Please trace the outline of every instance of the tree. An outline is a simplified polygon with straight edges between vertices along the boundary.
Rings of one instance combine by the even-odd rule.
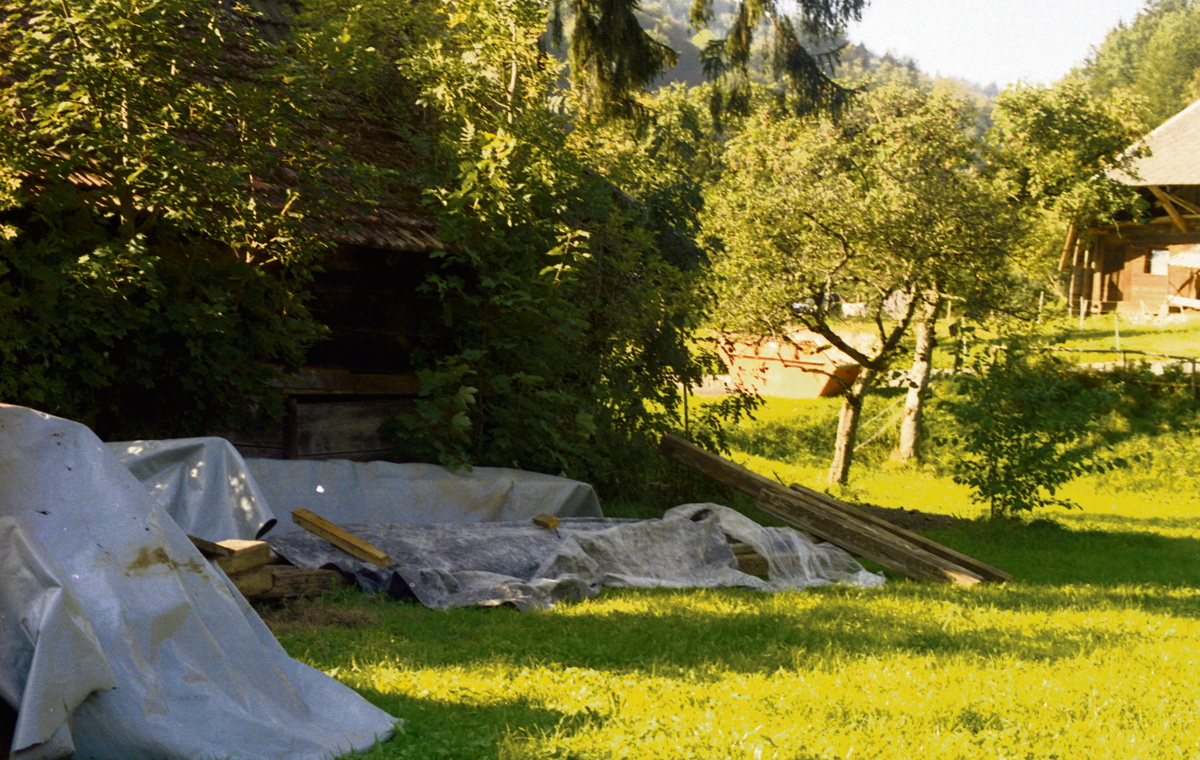
[[[5,61],[0,87],[0,390],[5,399],[98,424],[101,435],[175,431],[197,424],[216,425],[236,419],[239,404],[274,372],[268,365],[294,366],[320,331],[305,310],[301,293],[319,245],[297,211],[303,206],[320,215],[320,193],[313,181],[336,152],[306,137],[307,113],[278,63],[247,19],[206,0],[24,0],[0,4],[0,45]]]
[[[713,37],[704,48],[702,59],[706,74],[719,84],[712,101],[712,109],[718,116],[724,109],[739,114],[748,113],[752,106],[751,58],[756,37],[766,29],[771,70],[782,86],[776,90],[777,99],[797,115],[823,109],[837,110],[847,105],[854,91],[834,80],[830,75],[842,44],[839,34],[847,22],[859,18],[868,0],[802,0],[787,4],[771,0],[738,0],[733,6],[725,37]],[[715,3],[711,0],[694,0],[689,15],[694,28],[704,28],[714,20]]]
[[[697,283],[701,251],[692,240],[699,197],[695,181],[676,171],[703,140],[694,105],[680,101],[665,116],[611,124],[595,119],[573,124],[560,106],[560,65],[537,46],[546,18],[539,1],[470,0],[453,4],[431,4],[422,23],[434,27],[414,36],[392,62],[414,99],[421,140],[430,149],[422,164],[428,205],[450,250],[438,255],[422,287],[440,303],[413,348],[423,386],[414,411],[389,424],[389,434],[410,458],[456,465],[514,466],[586,479],[608,494],[644,495],[662,461],[655,449],[662,433],[679,429],[685,386],[698,384],[703,368],[687,337],[707,306]],[[358,45],[377,47],[368,35]],[[369,27],[354,25],[349,36]],[[389,14],[382,4],[371,13]]]
[[[1140,217],[1146,206],[1136,189],[1109,178],[1112,170],[1128,168],[1142,153],[1129,148],[1143,135],[1136,99],[1124,95],[1103,99],[1090,94],[1080,81],[1064,81],[1052,87],[1022,85],[1002,92],[994,107],[994,127],[990,134],[992,169],[1000,181],[1008,183],[1010,192],[1022,208],[1025,227],[1042,240],[1067,239],[1066,248],[1090,226],[1111,220],[1123,212]],[[1059,250],[1035,250],[1025,268],[1040,272],[1045,284],[1057,289]]]
[[[954,481],[972,487],[972,500],[988,504],[992,518],[1013,517],[1019,512],[1050,506],[1078,506],[1055,496],[1059,488],[1081,474],[1126,466],[1125,460],[1113,457],[1103,458],[1085,438],[1097,428],[1099,418],[1112,405],[1115,394],[1089,385],[1084,378],[1047,354],[1032,354],[1015,344],[976,361],[973,371],[956,377],[961,395],[944,401],[961,433],[963,448],[954,463]]]
[[[706,232],[712,239],[712,270],[720,297],[719,329],[782,337],[797,322],[822,336],[861,365],[860,375],[845,395],[830,480],[843,484],[848,478],[861,403],[877,377],[897,356],[922,304],[938,302],[949,279],[984,279],[1000,268],[1006,234],[1003,203],[975,170],[975,146],[967,135],[971,115],[946,94],[888,86],[862,96],[839,117],[789,118],[766,112],[728,145],[726,176],[707,194]],[[874,331],[875,343],[868,347],[849,338],[848,325],[833,308],[829,292],[866,303]],[[788,305],[808,296],[816,307],[794,315]]]
[[[688,17],[694,31],[725,27],[725,37],[710,37],[701,55],[705,75],[719,83],[709,104],[716,115],[726,110],[743,114],[751,108],[750,89],[754,40],[766,34],[771,68],[781,84],[777,95],[798,111],[842,107],[853,91],[837,83],[829,74],[842,42],[836,36],[848,21],[858,18],[867,0],[805,0],[786,4],[771,0],[737,0],[727,14],[718,14],[714,0],[692,0]],[[638,20],[639,0],[550,0],[552,37],[555,46],[568,42],[571,82],[584,109],[602,115],[629,115],[638,111],[637,96],[677,60],[677,52],[644,30]]]
[[[1200,43],[1197,36],[1197,26],[1200,22],[1200,7],[1189,0],[1150,0],[1130,25],[1122,23],[1108,33],[1104,41],[1075,73],[1078,79],[1086,84],[1090,93],[1102,99],[1133,95],[1140,99],[1137,112],[1148,127],[1155,127],[1200,97]]]

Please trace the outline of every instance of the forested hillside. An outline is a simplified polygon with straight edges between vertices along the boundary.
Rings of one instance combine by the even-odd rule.
[[[1200,5],[1192,0],[1147,0],[1146,6],[1131,23],[1116,26],[1075,73],[1086,82],[1093,93],[1102,97],[1132,95],[1145,100],[1140,110],[1147,125],[1152,129],[1200,97]]]

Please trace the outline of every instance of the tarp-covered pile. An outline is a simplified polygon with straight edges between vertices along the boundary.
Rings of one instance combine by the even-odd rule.
[[[391,556],[392,564],[382,569],[353,557],[312,534],[294,532],[270,539],[273,549],[300,567],[334,567],[356,576],[361,586],[399,596],[409,595],[434,608],[506,604],[525,609],[549,607],[558,601],[596,596],[603,587],[668,588],[706,588],[739,587],[768,591],[801,588],[838,582],[870,587],[883,583],[883,577],[864,570],[849,554],[829,544],[814,544],[792,529],[764,528],[727,507],[713,504],[692,504],[671,508],[661,520],[615,520],[600,518],[563,518],[553,530],[525,522],[429,525],[363,524],[342,526]],[[770,582],[740,571],[729,542],[730,537],[749,545],[770,562]]]
[[[201,760],[209,758],[292,760],[326,758],[367,747],[391,734],[396,720],[333,679],[288,657],[255,613],[221,573],[204,560],[183,531],[88,428],[24,408],[0,405],[0,666],[0,695],[18,714],[11,751],[14,760],[78,757],[120,760]]]
[[[791,529],[763,528],[731,509],[711,504],[677,506],[658,521],[605,520],[591,486],[566,479],[493,467],[453,473],[432,465],[244,460],[230,444],[217,438],[103,444],[85,427],[21,407],[0,406],[0,698],[18,712],[11,752],[14,760],[44,760],[70,756],[120,760],[233,759],[309,760],[345,754],[390,736],[397,721],[336,681],[288,657],[227,576],[198,552],[188,535],[213,542],[266,536],[280,556],[303,568],[335,567],[356,577],[362,587],[411,596],[432,607],[509,604],[526,609],[597,594],[603,586],[794,588],[837,582],[876,586],[884,581],[831,544],[815,544]],[[359,560],[286,519],[294,508],[315,512],[390,555],[383,568]],[[770,581],[740,572],[729,542],[746,543],[770,562]],[[558,516],[550,523],[530,520],[545,514]]]

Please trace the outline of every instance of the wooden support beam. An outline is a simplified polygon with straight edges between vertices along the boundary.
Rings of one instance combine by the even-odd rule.
[[[359,559],[384,568],[392,563],[391,558],[385,553],[369,543],[353,535],[336,525],[308,510],[297,509],[292,512],[293,522]]]
[[[1066,271],[1079,237],[1078,227],[1073,223],[1069,227],[1058,266],[1057,271]]]
[[[1173,201],[1170,195],[1160,187],[1151,185],[1148,188],[1160,202],[1164,209],[1181,232],[1186,233],[1190,231],[1187,222]]]
[[[948,547],[936,554],[901,534],[858,517],[850,506],[843,503],[837,508],[830,506],[831,497],[813,498],[807,490],[803,492],[789,489],[741,466],[705,451],[675,436],[663,436],[659,451],[669,458],[698,470],[755,498],[760,508],[802,530],[836,545],[857,556],[869,559],[914,579],[970,585],[983,581],[985,577],[947,558]],[[995,571],[1006,579],[1006,574]]]
[[[1011,575],[990,565],[931,540],[848,504],[799,484],[792,484],[790,489],[805,494],[811,499],[822,502],[835,511],[845,514],[891,533],[904,540],[927,551],[950,561],[978,575],[984,580],[998,582],[1006,582],[1012,579]]]
[[[1185,219],[1189,218],[1193,218],[1197,215],[1200,215],[1200,207],[1182,198],[1178,195],[1167,190],[1165,186],[1157,186],[1164,196],[1168,198],[1178,207],[1189,213],[1184,214]]]

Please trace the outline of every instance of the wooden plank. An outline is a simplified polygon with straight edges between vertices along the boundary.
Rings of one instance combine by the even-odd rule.
[[[823,511],[820,507],[772,487],[764,490],[757,496],[757,506],[764,511],[830,542],[855,556],[867,558],[915,580],[952,583],[958,585],[973,585],[983,580],[980,576],[954,563],[931,554],[887,532],[843,516]]]
[[[360,459],[369,451],[378,460],[378,452],[388,452],[391,446],[379,436],[379,426],[385,421],[412,408],[410,400],[349,397],[342,400],[307,401],[300,398],[296,409],[297,419],[296,458],[314,457]]]
[[[1188,233],[1190,230],[1186,220],[1178,209],[1169,195],[1158,186],[1151,185],[1147,187],[1160,203],[1171,219],[1179,230],[1184,233]]]
[[[353,535],[336,525],[308,510],[297,509],[292,512],[293,522],[312,533],[319,536],[339,548],[364,561],[370,562],[380,567],[385,567],[393,563],[387,554],[365,541]]]
[[[967,555],[963,554],[853,506],[799,484],[792,484],[790,488],[811,498],[823,502],[831,508],[889,532],[908,542],[933,554],[948,560],[988,581],[1005,582],[1012,580],[1011,575]]]
[[[250,540],[231,539],[219,542],[219,546],[230,551],[228,555],[215,557],[215,561],[228,575],[243,572],[266,565],[270,561],[271,555],[271,547],[267,542]]]
[[[246,598],[257,597],[269,592],[274,584],[274,577],[271,568],[265,565],[253,569],[228,574],[230,579],[242,594]]]
[[[302,368],[296,372],[268,383],[290,395],[319,394],[338,394],[357,395],[366,394],[416,396],[420,389],[420,381],[412,372],[398,373],[358,373],[343,369],[317,368]]]
[[[769,576],[769,564],[766,558],[756,553],[745,553],[741,554],[734,554],[738,564],[738,568],[741,572],[761,578],[767,579]]]
[[[254,598],[265,599],[279,599],[316,596],[347,587],[352,583],[341,573],[335,570],[317,569],[306,569],[283,565],[272,565],[265,568],[272,574],[272,584],[269,590],[256,594]]]
[[[212,559],[222,557],[228,557],[233,554],[233,550],[211,541],[190,535],[188,537],[196,548],[203,554],[206,559]]]
[[[842,512],[833,510],[823,503],[791,490],[741,466],[705,451],[675,436],[664,436],[660,444],[660,452],[672,459],[705,473],[754,497],[763,510],[809,533],[839,546],[854,555],[867,558],[914,579],[970,585],[983,580],[980,576],[942,557],[932,554],[892,533]]]

